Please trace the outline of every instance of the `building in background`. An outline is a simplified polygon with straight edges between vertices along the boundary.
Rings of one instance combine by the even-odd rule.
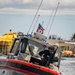
[[[62,40],[54,39],[48,39],[47,42],[52,45],[56,45],[60,47],[62,51],[65,51],[70,52],[68,51],[73,52],[74,55],[75,53],[75,42],[70,41],[66,40]]]

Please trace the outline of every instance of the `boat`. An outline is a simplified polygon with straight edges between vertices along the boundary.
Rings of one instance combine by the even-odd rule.
[[[3,54],[8,54],[9,51],[14,39],[17,35],[17,33],[16,32],[12,32],[10,29],[10,32],[7,33],[2,35],[0,38],[0,53]]]
[[[72,51],[70,50],[63,50],[62,52],[62,56],[65,57],[74,57],[74,55]]]
[[[40,57],[39,52],[45,49],[46,48],[51,47],[51,45],[50,45],[44,41],[46,37],[42,35],[42,36],[36,33],[35,34],[35,35],[31,37],[30,35],[22,35],[24,36],[20,35],[20,36],[18,35],[15,39],[11,47],[10,51],[6,57],[7,58],[2,59],[4,58],[0,58],[0,75],[60,75],[59,68],[60,62],[59,64],[60,59],[59,55],[57,51],[58,48],[54,46],[55,50],[55,52],[52,56],[51,58],[54,59],[52,63],[49,62],[49,66],[42,66],[41,64],[42,62]],[[37,37],[38,35],[38,39]]]

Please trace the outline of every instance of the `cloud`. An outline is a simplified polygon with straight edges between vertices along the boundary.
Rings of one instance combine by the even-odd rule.
[[[23,13],[30,14],[34,14],[38,8],[39,4],[40,4],[41,0],[0,0],[0,13],[13,13],[11,14],[16,13]],[[42,7],[41,5],[40,12],[41,14],[45,14],[46,15],[51,12],[51,11],[56,9],[58,1],[59,3],[60,1],[59,9],[58,10],[59,14],[71,14],[69,15],[74,14],[75,14],[75,0],[43,0]]]

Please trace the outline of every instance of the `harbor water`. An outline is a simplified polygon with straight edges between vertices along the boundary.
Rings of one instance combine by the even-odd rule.
[[[75,57],[73,58],[65,57],[60,58],[63,59],[61,61],[60,68],[61,69],[59,69],[62,74],[63,75],[75,75]]]

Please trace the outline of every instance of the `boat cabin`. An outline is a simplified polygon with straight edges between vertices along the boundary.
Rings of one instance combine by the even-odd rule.
[[[39,52],[44,51],[42,50],[48,49],[48,48],[50,45],[46,43],[44,43],[44,42],[32,37],[30,38],[26,37],[28,36],[22,36],[24,37],[19,37],[15,38],[15,39],[12,46],[10,50],[10,53],[8,54],[8,58],[12,58],[21,60],[25,61],[36,64],[41,65],[42,61],[41,60],[41,56],[40,58]],[[57,61],[58,63],[58,57],[57,57],[52,61]],[[55,55],[53,55],[52,59],[53,59]]]

